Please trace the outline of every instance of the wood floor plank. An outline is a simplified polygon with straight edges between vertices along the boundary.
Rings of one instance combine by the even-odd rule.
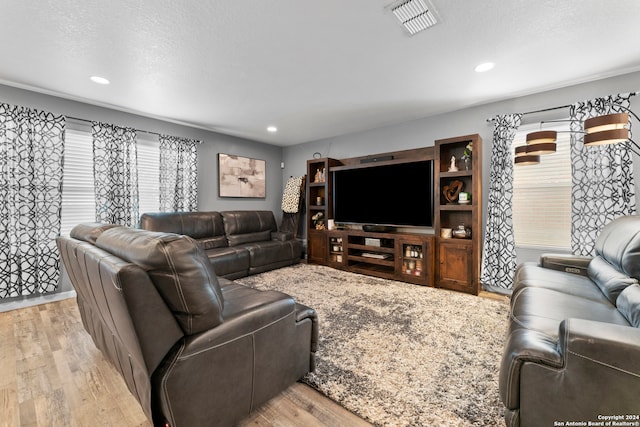
[[[0,427],[18,427],[112,425],[138,427],[152,427],[137,401],[129,391],[123,379],[95,347],[91,338],[84,329],[75,300],[69,299],[38,306],[0,313],[0,414]],[[306,426],[315,427],[338,426],[369,426],[371,425],[304,384],[296,383],[248,416],[238,425],[261,427],[273,426],[288,427]]]
[[[17,396],[17,390],[13,387],[8,387],[4,388],[0,388],[0,414],[3,414],[0,418],[0,426],[15,427],[21,426],[20,425],[19,406]]]

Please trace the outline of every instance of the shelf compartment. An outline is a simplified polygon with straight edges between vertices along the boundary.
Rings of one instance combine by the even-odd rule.
[[[393,254],[395,251],[394,247],[374,246],[363,245],[359,244],[349,243],[348,245],[349,249],[353,249],[360,250],[366,252],[377,252]]]
[[[440,179],[444,178],[465,177],[472,177],[473,171],[471,170],[458,170],[460,171],[456,171],[450,172],[448,171],[444,172],[440,172]]]
[[[350,271],[367,275],[371,275],[372,274],[376,276],[391,279],[396,279],[394,266],[377,265],[366,263],[360,263],[354,260],[350,260],[348,266]]]
[[[350,261],[356,261],[360,263],[369,264],[373,264],[381,266],[386,266],[392,269],[395,267],[395,261],[392,256],[386,259],[381,259],[370,257],[363,256],[362,254],[349,254],[347,258]]]
[[[474,207],[472,203],[468,204],[444,204],[440,205],[440,210],[459,211],[472,211]]]

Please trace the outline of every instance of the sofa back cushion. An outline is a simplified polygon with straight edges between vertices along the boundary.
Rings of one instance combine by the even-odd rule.
[[[75,226],[70,232],[70,237],[72,238],[90,243],[94,245],[98,237],[105,231],[109,229],[122,226],[114,224],[98,223],[83,223]]]
[[[640,216],[634,215],[617,218],[604,227],[599,235],[595,245],[596,256],[600,256],[615,268],[629,276],[640,280]]]
[[[224,226],[228,241],[230,247],[248,243],[272,240],[271,233],[277,231],[277,227],[273,213],[270,211],[224,211],[222,215]]]
[[[633,326],[640,329],[640,285],[636,284],[626,288],[620,295],[618,299],[618,309],[621,313],[629,322]]]
[[[125,260],[138,265],[146,271],[160,294],[180,325],[185,334],[190,335],[215,327],[222,323],[223,301],[222,293],[212,266],[202,248],[191,238],[187,236],[169,233],[155,232],[120,227],[104,231],[97,239],[96,246],[109,252]]]
[[[610,264],[602,256],[595,256],[589,264],[587,272],[590,279],[595,282],[605,296],[612,304],[616,305],[618,297],[622,291],[629,286],[638,283],[636,279],[628,276]]]
[[[194,238],[204,250],[228,246],[225,234],[222,217],[219,212],[211,211],[207,212],[165,212],[145,213],[141,216],[140,225],[142,229],[153,231],[165,232],[185,235]]]

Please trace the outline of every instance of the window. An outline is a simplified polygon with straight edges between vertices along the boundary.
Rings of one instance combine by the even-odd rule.
[[[160,157],[159,143],[157,139],[146,134],[139,133],[137,137],[138,175],[139,199],[139,211],[140,215],[146,212],[155,212],[159,211],[159,196],[160,192],[159,185],[159,171]]]
[[[541,155],[539,165],[514,166],[513,217],[514,231],[516,246],[521,247],[544,248],[569,250],[571,245],[571,188],[570,139],[567,122],[553,127],[545,125],[543,130],[557,130],[557,150],[555,154]],[[513,142],[513,148],[526,144],[526,134],[540,129],[540,124],[521,126]]]
[[[84,124],[80,125],[68,121],[65,133],[65,145],[61,219],[61,235],[68,235],[71,229],[79,223],[95,221],[95,201],[93,167],[93,145],[90,127]],[[138,169],[139,204],[139,213],[159,211],[159,143],[155,137],[138,134],[137,139]]]
[[[93,167],[93,155],[92,140],[90,132],[66,128],[65,134],[65,146],[63,172],[62,204],[61,213],[61,235],[68,235],[71,229],[80,222],[95,222],[95,201]]]

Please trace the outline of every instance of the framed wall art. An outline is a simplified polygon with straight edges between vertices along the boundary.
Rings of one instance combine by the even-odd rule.
[[[266,198],[266,161],[233,155],[218,153],[219,188],[219,197]]]

